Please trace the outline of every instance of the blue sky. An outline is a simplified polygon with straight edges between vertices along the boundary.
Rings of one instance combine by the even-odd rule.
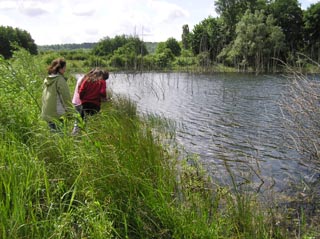
[[[0,24],[4,26],[10,26],[19,28],[28,31],[37,45],[92,42],[97,42],[106,36],[111,37],[124,34],[129,35],[137,34],[145,41],[151,41],[155,42],[164,41],[171,37],[181,40],[182,26],[187,23],[191,31],[194,25],[199,23],[208,16],[217,17],[214,8],[214,0],[108,0],[4,0],[0,0]],[[319,0],[300,0],[302,8],[306,9],[311,3],[315,3]]]

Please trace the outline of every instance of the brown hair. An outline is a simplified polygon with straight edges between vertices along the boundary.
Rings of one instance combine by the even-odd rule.
[[[104,78],[102,79],[107,80],[109,77],[109,72],[106,70],[102,70],[98,68],[94,69],[96,70],[90,72],[87,76],[87,79],[85,79],[89,82],[93,82],[99,80],[100,78]]]
[[[106,80],[109,78],[109,72],[107,70],[103,70],[103,79]]]
[[[95,70],[95,68],[91,69],[88,73],[84,75],[78,84],[78,89],[79,89],[83,81],[87,80],[90,76],[91,75],[92,75]]]
[[[53,60],[51,64],[48,68],[48,74],[57,74],[60,70],[61,69],[65,67],[66,66],[66,62],[64,58],[60,58]]]

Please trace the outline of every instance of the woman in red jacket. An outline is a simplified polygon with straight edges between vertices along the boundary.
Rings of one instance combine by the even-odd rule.
[[[81,115],[83,119],[86,115],[93,115],[99,112],[100,111],[101,103],[101,99],[106,99],[107,95],[106,94],[106,81],[109,77],[109,75],[108,71],[102,70],[101,69],[97,69],[92,72],[81,84],[79,88],[79,94],[81,102],[82,107],[82,111]]]

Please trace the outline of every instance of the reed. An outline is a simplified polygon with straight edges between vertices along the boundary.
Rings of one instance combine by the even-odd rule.
[[[318,138],[320,133],[319,120],[320,117],[319,104],[320,84],[318,75],[304,75],[300,73],[294,73],[291,78],[292,82],[287,95],[285,95],[280,103],[285,123],[285,127],[287,127],[290,134],[290,141],[295,149],[303,155],[305,155],[301,163],[305,164],[309,163],[313,167],[315,171],[320,172],[320,146]],[[302,162],[304,161],[310,161],[308,162]]]

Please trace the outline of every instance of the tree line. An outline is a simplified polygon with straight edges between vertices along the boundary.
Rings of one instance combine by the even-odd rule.
[[[89,43],[85,42],[87,43],[82,43],[78,44],[74,43],[62,44],[44,45],[39,45],[38,48],[39,51],[48,51],[55,50],[53,51],[71,50],[86,49],[90,50],[94,47],[96,43]]]
[[[62,52],[72,60],[83,60],[84,66],[98,65],[130,70],[158,70],[180,67],[198,66],[204,68],[209,68],[216,65],[221,65],[238,69],[240,71],[275,72],[279,70],[284,63],[292,65],[299,64],[303,65],[307,62],[301,58],[302,54],[306,57],[318,62],[320,61],[320,32],[319,28],[320,22],[320,3],[312,4],[307,10],[302,10],[297,0],[214,0],[215,9],[219,16],[214,18],[210,16],[199,22],[191,31],[186,23],[182,28],[181,43],[173,38],[169,38],[164,42],[153,44],[143,42],[139,37],[122,35],[113,38],[105,37],[96,43],[68,44],[38,47],[44,52],[55,51]],[[25,31],[8,27],[0,27],[0,52],[6,59],[12,55],[9,50],[11,42],[16,42],[36,55],[37,49],[30,35]]]
[[[193,31],[189,32],[188,25],[183,25],[182,44],[185,49],[192,49],[193,54],[198,55],[202,53],[209,63],[213,62],[240,68],[244,70],[251,66],[256,71],[275,71],[280,60],[289,64],[296,64],[297,53],[302,53],[309,57],[313,60],[319,62],[320,58],[320,2],[312,5],[306,10],[302,10],[297,0],[215,0],[215,8],[220,17],[214,18],[208,17],[194,27]]]
[[[298,0],[215,0],[214,5],[219,16],[214,18],[210,16],[199,22],[190,32],[188,24],[182,26],[181,43],[171,37],[167,41],[158,43],[154,54],[150,54],[146,51],[144,43],[137,39],[118,36],[114,39],[106,38],[101,40],[93,49],[93,55],[107,56],[111,65],[117,67],[126,67],[147,69],[158,69],[196,65],[204,68],[219,64],[237,69],[241,71],[268,72],[275,72],[280,70],[284,64],[305,66],[307,61],[301,58],[302,55],[316,62],[320,61],[320,10],[320,3],[312,4],[307,10],[302,10]]]

